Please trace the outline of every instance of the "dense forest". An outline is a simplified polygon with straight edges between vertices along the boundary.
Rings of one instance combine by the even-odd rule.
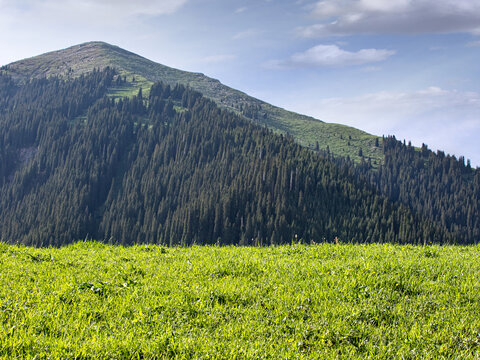
[[[132,98],[114,98],[106,96],[109,86],[120,86],[126,80],[108,68],[68,81],[54,78],[35,80],[18,87],[5,74],[0,76],[0,240],[37,246],[61,245],[87,237],[125,245],[136,243],[156,243],[170,245],[213,244],[265,245],[286,243],[301,239],[307,242],[332,241],[336,238],[346,242],[457,243],[478,242],[479,176],[477,171],[451,157],[443,157],[428,150],[417,151],[391,138],[384,139],[385,164],[374,170],[367,163],[357,166],[344,159],[332,159],[328,153],[315,152],[301,147],[288,136],[279,136],[219,107],[199,93],[179,85],[172,87],[159,83],[153,85],[148,98],[144,98],[141,91]]]
[[[372,171],[368,167],[356,167],[362,175],[367,177],[370,183],[374,184],[381,193],[389,197],[392,201],[406,205],[413,211],[426,217],[457,235],[460,242],[465,243],[477,243],[480,239],[480,169],[472,169],[469,161],[465,162],[465,158],[446,155],[443,151],[432,152],[424,143],[421,149],[416,149],[409,143],[408,145],[397,140],[393,137],[383,138],[383,146],[385,157],[385,163],[376,171]]]

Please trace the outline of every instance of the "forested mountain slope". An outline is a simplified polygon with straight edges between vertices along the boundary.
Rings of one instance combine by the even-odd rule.
[[[480,242],[480,169],[472,169],[471,164],[462,157],[458,158],[448,155],[441,151],[433,152],[423,145],[420,151],[410,145],[398,141],[393,137],[384,138],[383,145],[385,157],[385,163],[374,172],[368,167],[356,167],[358,171],[383,194],[396,203],[403,204],[407,206],[413,211],[434,221],[451,232],[457,234],[460,242],[465,244],[476,243]]]
[[[114,67],[121,74],[127,76],[127,82],[120,88],[113,88],[113,94],[123,95],[133,90],[137,92],[140,85],[144,91],[149,89],[153,82],[159,81],[174,86],[179,83],[198,91],[216,102],[220,107],[237,113],[252,121],[266,126],[278,133],[289,134],[299,143],[306,147],[315,148],[328,149],[337,156],[349,156],[357,162],[361,161],[360,150],[364,157],[370,158],[379,163],[383,162],[383,155],[380,149],[375,146],[376,137],[357,129],[342,125],[326,123],[310,117],[294,113],[271,105],[225,85],[216,80],[199,73],[186,72],[162,65],[120,48],[103,42],[90,42],[20,61],[4,66],[0,72],[10,75],[17,82],[26,82],[33,78],[39,78],[51,76],[58,76],[69,79],[91,72],[95,68]]]
[[[5,75],[0,76],[2,99],[0,108],[0,240],[39,246],[64,244],[87,237],[123,244],[141,243],[182,244],[278,244],[300,239],[307,241],[332,241],[336,236],[344,241],[417,243],[458,241],[456,235],[449,233],[442,225],[416,215],[406,206],[394,204],[363,180],[348,161],[330,159],[330,155],[314,152],[299,146],[289,137],[279,136],[231,112],[223,110],[199,93],[179,85],[173,87],[158,82],[149,92],[148,102],[142,95],[116,100],[106,95],[112,87],[120,87],[125,80],[109,68],[66,81],[56,78],[33,80],[19,87]]]

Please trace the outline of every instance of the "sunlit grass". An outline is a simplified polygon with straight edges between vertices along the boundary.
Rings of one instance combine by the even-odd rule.
[[[142,91],[143,97],[148,99],[150,89],[154,82],[149,81],[144,78],[140,76],[124,75],[123,74],[120,76],[126,76],[127,82],[121,86],[114,86],[109,89],[107,95],[111,97],[117,98],[132,97],[138,95],[139,90],[141,87]]]
[[[4,358],[148,358],[307,358],[475,358],[480,356],[480,247],[424,247],[381,245],[299,245],[261,248],[213,247],[169,248],[154,246],[117,247],[89,242],[80,243],[58,249],[38,249],[0,245],[0,356]]]

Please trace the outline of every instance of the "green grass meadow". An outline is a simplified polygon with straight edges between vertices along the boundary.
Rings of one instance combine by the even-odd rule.
[[[367,245],[291,245],[276,247],[211,247],[167,248],[149,245],[124,248],[92,242],[81,242],[62,248],[37,249],[0,244],[0,359],[168,359],[352,359],[359,358],[382,359],[470,359],[480,358],[480,247]]]

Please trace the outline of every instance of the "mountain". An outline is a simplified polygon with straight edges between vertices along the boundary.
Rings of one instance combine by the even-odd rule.
[[[381,139],[365,135],[378,156],[376,160],[366,155],[348,158],[358,131],[351,128],[328,141],[337,145],[346,139],[345,149],[325,150],[301,146],[293,130],[309,124],[320,130],[334,126],[274,108],[274,112],[259,116],[259,112],[271,106],[201,75],[168,68],[104,43],[91,43],[7,65],[0,70],[0,240],[38,246],[61,245],[87,237],[126,245],[134,243],[158,243],[170,245],[209,244],[279,244],[301,239],[309,242],[341,240],[350,242],[439,243],[471,244],[480,242],[480,169],[473,169],[465,159],[430,151],[425,145],[418,149],[389,137]],[[288,132],[266,123],[272,119],[290,126]]]
[[[115,96],[134,95],[141,86],[147,95],[151,85],[158,80],[173,86],[178,83],[185,85],[211,99],[222,108],[232,111],[269,128],[278,133],[289,134],[301,145],[312,148],[327,149],[337,156],[348,156],[358,162],[363,158],[372,160],[374,164],[383,162],[383,155],[380,147],[376,146],[377,137],[354,128],[338,124],[326,123],[316,119],[279,108],[224,85],[218,81],[202,74],[183,71],[159,64],[121,48],[102,42],[91,42],[12,63],[3,67],[2,72],[8,74],[17,82],[24,83],[30,79],[53,76],[59,76],[63,78],[73,78],[90,72],[95,68],[102,69],[108,66],[114,68],[122,75],[127,76],[128,83],[119,88],[110,89],[110,95]]]
[[[55,77],[33,80],[19,86],[8,75],[0,75],[0,165],[0,240],[38,246],[61,245],[87,237],[125,245],[136,243],[158,243],[170,245],[209,244],[283,244],[298,239],[309,242],[332,240],[336,237],[348,242],[447,242],[456,239],[445,228],[399,204],[391,202],[355,173],[355,164],[341,159],[333,160],[331,154],[311,151],[295,143],[291,137],[276,134],[220,107],[199,93],[180,85],[154,84],[145,99],[142,91],[130,98],[115,99],[107,95],[110,88],[125,86],[125,78],[109,68],[64,81]]]

